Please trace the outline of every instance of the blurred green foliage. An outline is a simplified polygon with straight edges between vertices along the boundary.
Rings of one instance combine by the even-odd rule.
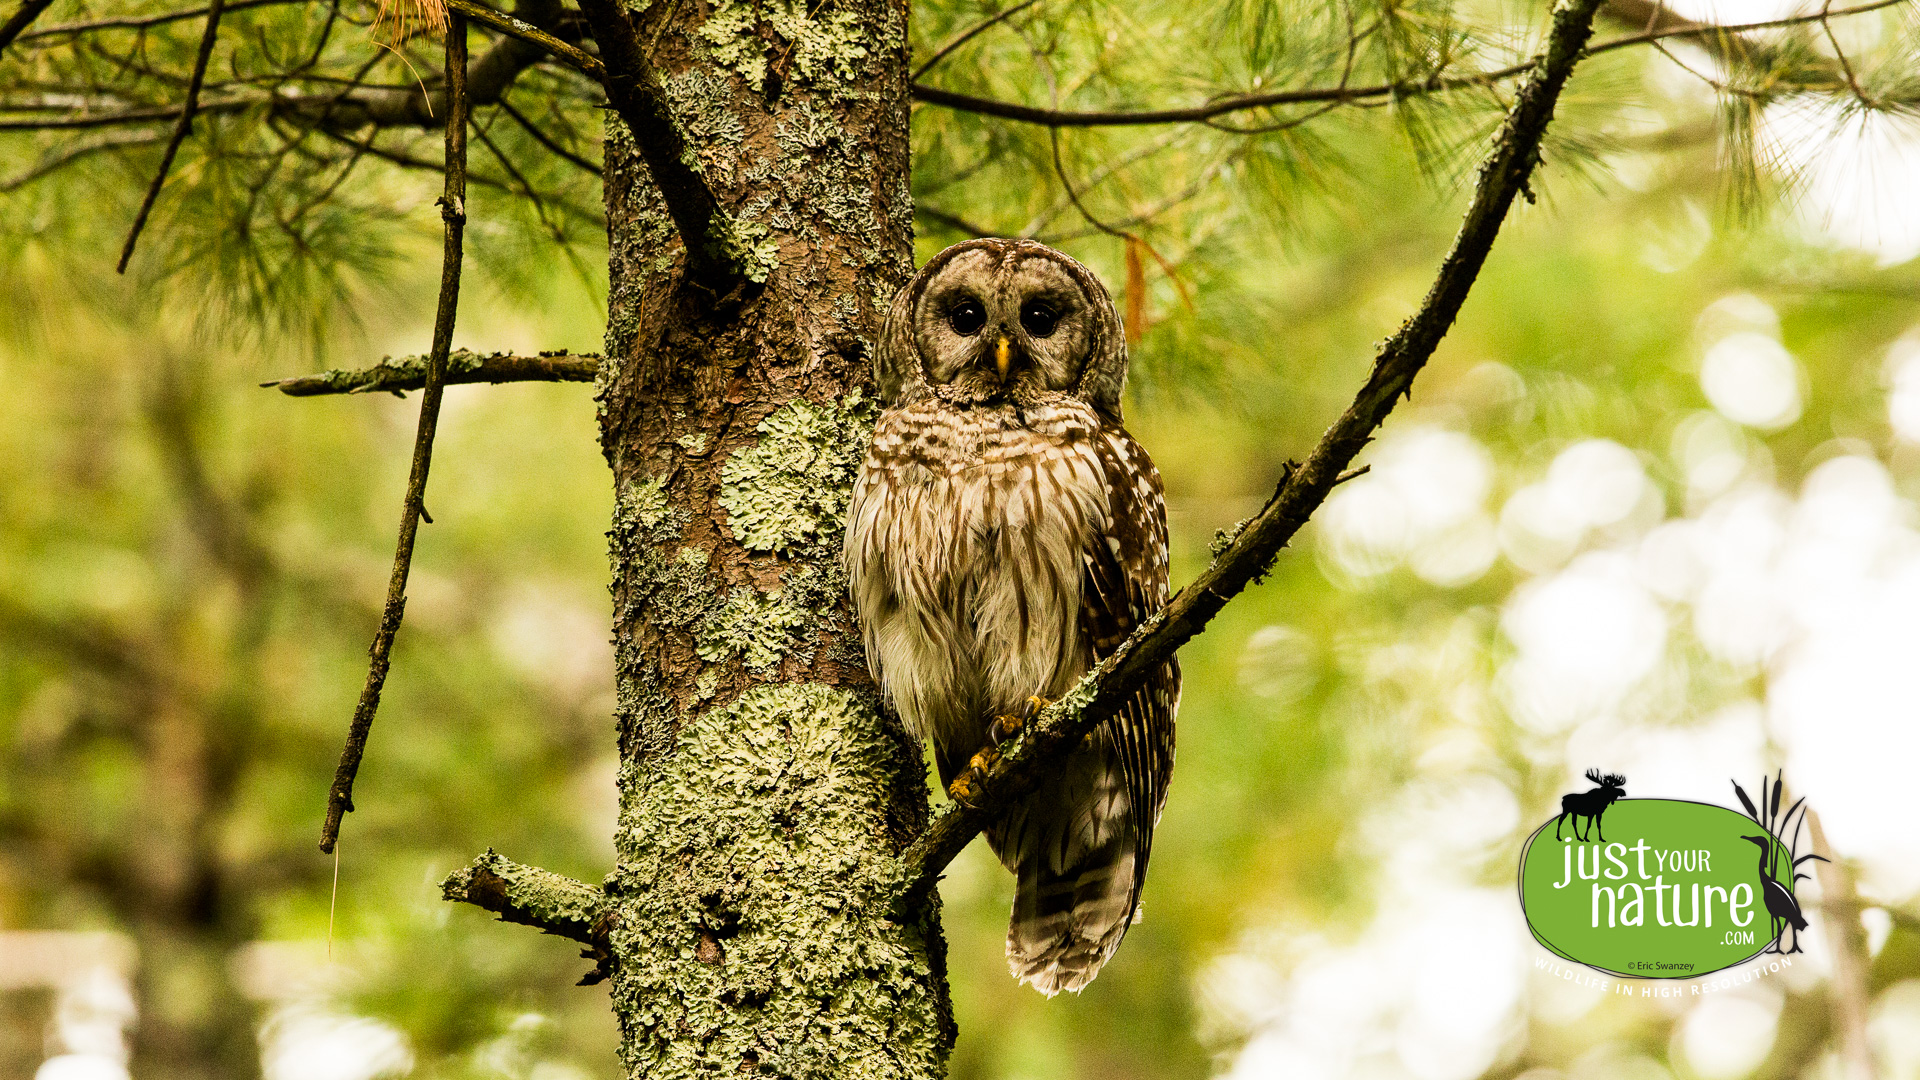
[[[433,176],[390,159],[432,157],[435,134],[382,132],[383,160],[327,134],[302,138],[265,102],[210,115],[185,148],[128,280],[109,266],[159,151],[153,140],[99,149],[0,198],[0,929],[125,931],[142,949],[135,1076],[237,1075],[250,1067],[256,1025],[291,1001],[377,1018],[405,1034],[421,1077],[615,1076],[613,1020],[571,947],[439,902],[437,880],[484,847],[593,881],[611,860],[612,744],[604,534],[611,501],[586,387],[457,387],[449,390],[404,632],[342,847],[336,913],[314,831],[378,612],[410,446],[414,403],[384,398],[293,400],[254,387],[259,380],[424,349],[437,266]],[[1515,723],[1497,689],[1502,605],[1536,572],[1507,559],[1447,587],[1400,568],[1358,575],[1313,530],[1186,651],[1179,761],[1139,928],[1084,996],[1048,1001],[1012,985],[1000,957],[1012,881],[976,844],[942,888],[960,1038],[954,1077],[1188,1077],[1226,1069],[1250,1031],[1223,1021],[1205,991],[1213,964],[1278,933],[1352,942],[1377,914],[1386,867],[1366,822],[1426,780],[1491,775],[1518,799],[1521,822],[1475,857],[1469,880],[1504,887],[1519,843],[1566,783],[1557,745]],[[1036,233],[1099,269],[1136,322],[1131,425],[1162,466],[1171,502],[1177,583],[1199,571],[1214,533],[1249,515],[1360,385],[1377,341],[1413,310],[1454,228],[1477,148],[1503,104],[1495,86],[1234,118],[1254,135],[1205,126],[1050,130],[929,107],[914,114],[914,178],[923,258],[968,232]],[[1469,435],[1490,453],[1495,504],[1581,439],[1613,439],[1644,462],[1661,517],[1692,510],[1678,430],[1705,410],[1696,319],[1729,293],[1763,297],[1806,376],[1801,418],[1771,433],[1749,432],[1748,463],[1788,492],[1840,442],[1885,459],[1903,493],[1920,494],[1920,462],[1889,431],[1880,356],[1920,319],[1920,271],[1831,243],[1741,132],[1756,90],[1719,93],[1640,47],[1597,56],[1575,75],[1530,206],[1517,208],[1461,318],[1386,435],[1429,425]],[[1544,21],[1536,5],[1379,1],[1336,6],[1228,0],[1207,4],[1042,3],[954,52],[926,81],[1010,100],[1085,108],[1147,107],[1266,87],[1360,85],[1524,57]],[[594,181],[498,113],[481,112],[511,169],[479,147],[457,345],[481,349],[599,348],[606,285]],[[234,13],[210,94],[278,93],[277,63],[317,46],[324,70],[406,86],[414,75],[365,40],[369,12],[298,4]],[[0,89],[24,116],[27,96],[110,86],[116,108],[170,101],[199,23],[187,20],[94,50],[35,38],[0,56]],[[1690,1077],[1671,1011],[1614,1001],[1576,1025],[1523,1014],[1490,1072],[1625,1061]],[[1687,677],[1649,710],[1675,722],[1763,690],[1764,673],[1714,660],[1675,631]],[[1911,13],[1879,13],[1854,62],[1878,101],[1898,103],[1916,81]],[[572,76],[535,68],[513,90],[521,108],[597,157],[590,97]],[[1829,1037],[1821,987],[1796,991],[1764,1075],[1799,1074]],[[1800,28],[1732,81],[1833,66],[1814,29]],[[970,2],[916,4],[917,57],[991,13]],[[1920,939],[1904,914],[1875,963],[1874,989],[1920,975]],[[72,151],[74,133],[0,131],[15,167]],[[29,1029],[45,1015],[14,1001],[0,1020]],[[162,9],[144,2],[90,7],[90,15]],[[33,1067],[33,1037],[0,1046]],[[432,47],[401,48],[430,73]]]

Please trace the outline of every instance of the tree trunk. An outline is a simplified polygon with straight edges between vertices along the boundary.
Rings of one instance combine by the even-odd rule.
[[[765,282],[720,299],[682,281],[683,251],[625,125],[608,113],[606,191],[611,246],[608,345],[602,376],[602,439],[617,491],[611,539],[621,804],[608,920],[623,1059],[629,1076],[670,1077],[748,1072],[785,1076],[941,1076],[954,1037],[937,911],[905,925],[888,920],[884,869],[929,816],[918,746],[881,708],[866,671],[838,563],[845,503],[874,416],[867,365],[887,303],[911,271],[906,6],[898,0],[851,0],[825,7],[781,0],[656,3],[635,17],[706,177],[750,241],[776,264]]]

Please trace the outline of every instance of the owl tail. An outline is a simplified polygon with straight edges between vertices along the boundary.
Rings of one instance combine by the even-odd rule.
[[[1062,991],[1079,991],[1089,984],[1116,950],[1135,917],[1147,853],[1146,838],[1136,835],[1124,786],[1116,769],[1092,776],[1070,768],[1091,786],[1068,781],[1052,790],[1043,789],[1007,821],[1005,833],[991,838],[1003,862],[1018,875],[1006,947],[1011,974],[1050,997]]]

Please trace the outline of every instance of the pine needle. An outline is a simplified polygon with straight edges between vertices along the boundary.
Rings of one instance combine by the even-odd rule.
[[[1139,250],[1143,245],[1136,237],[1128,236],[1125,247],[1125,264],[1126,272],[1125,299],[1126,309],[1124,323],[1128,344],[1137,344],[1144,334],[1147,320],[1145,291],[1146,287],[1143,261]]]
[[[448,27],[449,13],[445,0],[377,0],[376,14],[370,30],[377,40],[383,26],[392,30],[391,43],[397,45],[422,34],[444,35]]]
[[[335,917],[337,905],[340,857],[338,843],[336,842],[333,853],[333,876],[327,935],[327,958],[330,965],[333,959],[333,944]]]

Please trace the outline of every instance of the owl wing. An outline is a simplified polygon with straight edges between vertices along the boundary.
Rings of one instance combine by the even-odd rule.
[[[1095,441],[1106,476],[1109,505],[1107,530],[1091,539],[1084,558],[1085,572],[1079,625],[1096,662],[1109,656],[1140,623],[1167,604],[1169,566],[1164,494],[1159,473],[1144,449],[1119,424],[1104,424]],[[1152,833],[1165,799],[1175,751],[1175,719],[1180,687],[1178,660],[1168,660],[1101,728],[1121,764],[1129,797],[1131,820],[1140,843],[1134,865],[1136,897],[1145,877]]]

